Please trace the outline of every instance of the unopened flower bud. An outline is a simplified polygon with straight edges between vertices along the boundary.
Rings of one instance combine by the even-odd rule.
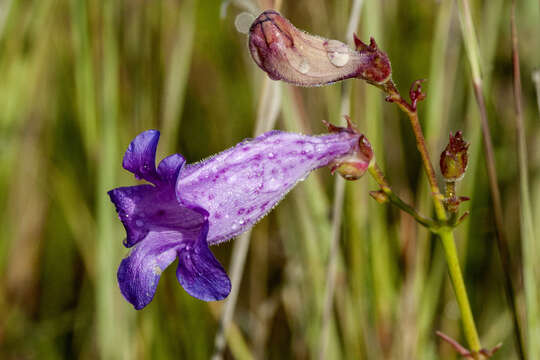
[[[350,78],[359,78],[375,84],[385,83],[391,77],[391,67],[390,62],[386,54],[379,50],[375,41],[371,39],[370,45],[366,45],[355,37],[356,50],[337,40],[332,40],[312,35],[298,29],[276,11],[272,10],[267,10],[257,17],[251,26],[249,33],[249,47],[252,57],[259,67],[265,71],[271,79],[284,81],[299,86],[319,86]]]
[[[444,178],[450,181],[456,181],[461,180],[467,168],[468,158],[467,152],[469,145],[464,141],[461,131],[457,131],[453,136],[450,132],[449,143],[441,154],[440,161],[440,166],[441,172]]]

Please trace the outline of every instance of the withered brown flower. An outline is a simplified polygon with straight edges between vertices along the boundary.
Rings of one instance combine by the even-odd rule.
[[[368,46],[355,37],[356,51],[342,42],[312,35],[298,29],[276,11],[272,10],[266,10],[256,18],[250,28],[249,35],[249,47],[252,57],[259,67],[265,71],[271,79],[284,81],[299,86],[320,86],[350,78],[359,78],[374,84],[381,84],[389,80],[391,75],[391,66],[387,55],[379,49],[373,38]]]

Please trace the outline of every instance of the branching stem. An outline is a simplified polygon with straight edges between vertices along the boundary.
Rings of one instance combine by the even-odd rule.
[[[444,198],[437,183],[435,172],[428,153],[426,143],[418,117],[417,102],[423,100],[425,96],[421,90],[421,80],[417,80],[411,87],[409,92],[410,104],[400,94],[392,80],[379,87],[388,95],[386,101],[395,103],[402,111],[406,113],[410,121],[416,140],[417,147],[421,155],[425,171],[429,182],[436,215],[438,222],[441,226],[429,229],[439,236],[442,242],[452,282],[461,314],[465,336],[471,349],[471,354],[474,359],[483,359],[482,349],[465,287],[456,249],[453,231],[453,227],[448,224],[448,216],[445,209]],[[404,210],[412,214],[418,221],[416,211],[405,204]],[[383,183],[382,190],[386,193],[390,188],[387,183]],[[403,204],[390,200],[402,209]],[[370,169],[370,173],[378,175],[376,171]]]
[[[388,184],[382,171],[376,163],[372,162],[369,167],[368,170],[371,175],[379,185],[381,190],[386,195],[388,199],[391,203],[409,214],[414,217],[417,222],[424,226],[432,231],[436,231],[438,224],[434,221],[420,214],[410,205],[405,202],[395,194]]]

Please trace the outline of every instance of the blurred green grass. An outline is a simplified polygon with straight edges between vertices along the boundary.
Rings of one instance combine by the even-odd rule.
[[[116,268],[126,251],[121,242],[125,233],[105,192],[112,187],[136,183],[121,167],[122,153],[135,134],[152,127],[162,130],[163,140],[157,156],[180,151],[191,163],[228,147],[253,134],[264,74],[251,63],[244,35],[237,32],[233,22],[240,9],[231,4],[224,18],[220,17],[221,0],[120,1],[44,0],[39,2],[8,0],[0,2],[0,289],[0,359],[66,358],[99,359],[164,358],[208,359],[212,354],[221,303],[205,303],[187,295],[177,283],[173,271],[164,272],[155,300],[144,310],[136,313],[122,297],[116,285]],[[366,195],[376,185],[366,178],[347,185],[339,267],[329,357],[353,359],[456,359],[451,348],[434,337],[438,328],[462,341],[459,314],[438,243],[397,210],[379,205]],[[426,78],[427,101],[420,105],[420,115],[435,163],[449,132],[462,129],[471,145],[471,165],[457,191],[470,197],[471,218],[459,229],[457,238],[469,293],[484,347],[505,343],[495,358],[516,359],[510,316],[504,297],[480,137],[478,115],[470,85],[470,76],[453,1],[365,0],[358,33],[363,40],[373,35],[392,60],[394,78],[403,93],[414,79]],[[332,178],[322,169],[293,191],[266,219],[255,227],[226,357],[280,359],[317,357],[325,276],[331,232]],[[496,0],[471,2],[478,35],[507,232],[516,265],[521,259],[519,185],[513,107],[509,2]],[[395,190],[428,213],[431,204],[409,123],[377,91],[357,81],[351,85],[352,118],[371,140]],[[529,169],[536,234],[540,234],[540,123],[532,72],[540,66],[540,3],[535,0],[519,1],[517,15],[520,46],[524,116],[529,148]],[[284,85],[279,128],[310,133],[323,133],[322,119],[340,122],[340,84],[325,88],[299,89]],[[327,37],[343,39],[351,1],[282,1],[282,12],[301,28]],[[212,249],[227,268],[232,246],[227,244]],[[519,285],[520,268],[511,275]],[[521,293],[517,296],[523,310],[524,300]]]

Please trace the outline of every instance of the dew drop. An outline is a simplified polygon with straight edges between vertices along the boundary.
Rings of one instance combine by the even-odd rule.
[[[267,156],[269,156],[267,157],[271,159],[275,157],[275,154],[271,152],[270,153],[269,152]]]
[[[303,59],[301,63],[298,65],[297,69],[300,73],[305,74],[306,74],[309,72],[310,68],[310,66],[308,62],[304,59]]]
[[[335,40],[329,40],[325,45],[327,51],[327,55],[330,61],[334,66],[338,67],[342,67],[346,65],[349,61],[350,57],[349,52],[349,48],[343,43],[339,41]]]
[[[237,223],[233,223],[232,227],[231,225],[231,230],[235,231],[239,229],[239,225]]]
[[[153,271],[154,275],[159,276],[162,274],[162,270],[159,266],[155,265],[157,266],[154,266]]]
[[[255,19],[253,15],[247,12],[243,12],[236,16],[234,23],[236,28],[238,32],[245,34],[249,32],[250,27],[254,20]]]
[[[242,219],[243,220],[239,220],[239,224],[242,225],[244,225],[245,221]]]
[[[338,67],[342,67],[346,65],[349,61],[349,54],[347,53],[332,52],[328,52],[328,56],[331,63],[336,66]]]
[[[277,178],[272,177],[272,178],[267,181],[267,190],[271,191],[275,191],[279,189],[281,185]]]

